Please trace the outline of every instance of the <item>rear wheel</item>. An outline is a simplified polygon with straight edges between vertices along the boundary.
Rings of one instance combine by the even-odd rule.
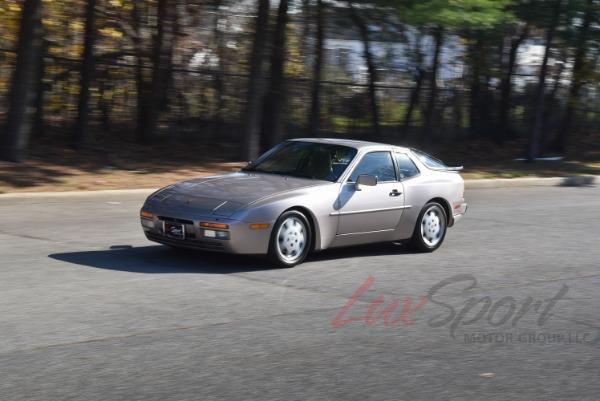
[[[308,254],[312,244],[312,234],[310,225],[306,217],[298,211],[292,210],[282,214],[277,221],[272,231],[269,249],[269,258],[272,263],[278,267],[292,267],[303,262]]]
[[[425,205],[416,223],[411,242],[412,247],[419,252],[433,252],[441,246],[445,238],[447,227],[447,216],[445,210],[439,203],[432,202]]]

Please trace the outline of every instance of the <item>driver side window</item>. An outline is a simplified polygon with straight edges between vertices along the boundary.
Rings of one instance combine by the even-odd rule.
[[[349,182],[356,182],[359,175],[371,175],[377,177],[378,182],[397,181],[396,173],[391,154],[387,151],[378,151],[376,152],[372,152],[365,155],[356,167],[349,178]]]

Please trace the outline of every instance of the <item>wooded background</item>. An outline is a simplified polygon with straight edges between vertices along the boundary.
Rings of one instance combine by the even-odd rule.
[[[263,150],[288,137],[339,136],[431,147],[462,147],[475,143],[514,149],[514,156],[534,160],[540,156],[581,152],[598,143],[600,127],[600,0],[397,0],[349,1],[305,0],[256,1],[198,0],[22,0],[0,0],[0,94],[1,158],[15,162],[24,161],[30,148],[38,144],[62,144],[77,149],[102,151],[107,143],[129,146],[180,146],[193,143],[232,143],[234,160],[250,160]]]

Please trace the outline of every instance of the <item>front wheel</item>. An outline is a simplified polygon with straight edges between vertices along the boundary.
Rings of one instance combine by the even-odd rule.
[[[312,234],[310,225],[306,217],[298,211],[293,210],[284,213],[280,216],[273,228],[270,241],[269,252],[269,258],[272,263],[278,267],[292,267],[303,262],[307,256],[310,250],[312,242]]]
[[[416,223],[411,242],[412,247],[419,252],[433,252],[441,246],[445,238],[447,227],[447,216],[443,207],[434,201],[425,205]]]

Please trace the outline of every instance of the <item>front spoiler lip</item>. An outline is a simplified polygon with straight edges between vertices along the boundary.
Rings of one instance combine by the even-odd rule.
[[[229,252],[226,248],[225,243],[220,243],[216,241],[196,240],[179,240],[167,237],[161,234],[154,233],[154,232],[145,230],[144,232],[148,240],[165,245],[180,247],[190,249],[210,251],[221,252]]]

